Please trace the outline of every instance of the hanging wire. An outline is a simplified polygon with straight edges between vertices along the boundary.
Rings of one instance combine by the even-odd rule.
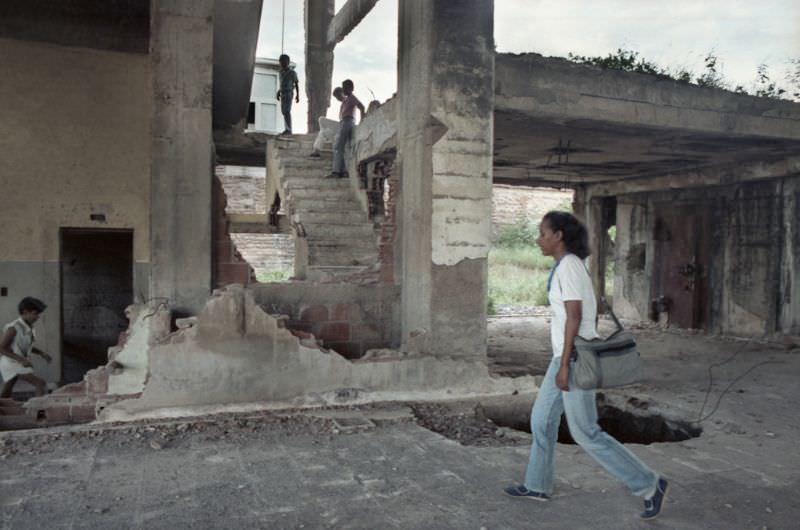
[[[281,55],[284,54],[284,46],[285,26],[285,4],[286,6],[285,0],[282,0],[282,16],[281,39]]]

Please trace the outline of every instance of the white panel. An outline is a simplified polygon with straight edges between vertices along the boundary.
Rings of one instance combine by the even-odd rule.
[[[260,103],[257,113],[257,118],[258,130],[269,131],[277,131],[277,105],[270,103]]]
[[[266,98],[271,99],[275,98],[277,90],[277,75],[273,74],[269,74],[255,73],[253,78],[252,95],[253,98]]]

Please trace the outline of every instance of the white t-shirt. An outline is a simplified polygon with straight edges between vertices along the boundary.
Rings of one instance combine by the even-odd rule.
[[[596,329],[597,303],[590,277],[581,259],[572,254],[566,254],[559,263],[554,272],[548,295],[552,311],[551,332],[551,340],[554,357],[561,357],[564,345],[566,321],[566,311],[564,301],[582,300],[582,317],[578,333],[582,338],[589,339],[598,337]]]

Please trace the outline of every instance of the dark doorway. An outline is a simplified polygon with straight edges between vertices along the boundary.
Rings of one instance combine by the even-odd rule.
[[[651,280],[652,310],[655,320],[667,315],[669,325],[681,328],[708,329],[710,314],[710,290],[711,204],[703,203],[680,205],[663,203],[655,205],[654,250],[653,270]]]
[[[62,384],[81,380],[85,372],[107,362],[107,349],[117,343],[119,334],[127,328],[127,320],[123,310],[133,302],[133,232],[125,230],[101,230],[61,229],[62,370]]]

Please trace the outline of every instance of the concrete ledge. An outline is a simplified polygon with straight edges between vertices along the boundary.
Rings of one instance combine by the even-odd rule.
[[[497,54],[495,74],[495,109],[500,110],[520,111],[532,116],[549,117],[561,121],[584,119],[718,133],[800,139],[800,104],[787,101],[736,94],[726,90],[693,86],[661,76],[628,72],[577,64],[561,58],[547,58],[535,53],[521,54]]]

